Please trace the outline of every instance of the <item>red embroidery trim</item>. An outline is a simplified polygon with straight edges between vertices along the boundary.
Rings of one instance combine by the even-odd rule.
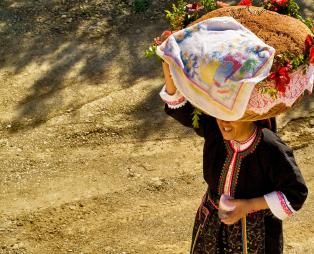
[[[231,187],[233,179],[235,167],[237,157],[238,153],[238,151],[236,150],[234,150],[234,153],[232,158],[231,163],[228,170],[225,181],[224,186],[224,191],[227,187],[227,193],[225,194],[231,195]],[[230,174],[231,174],[230,177],[229,182],[226,181],[228,180],[227,177],[231,166],[232,170]]]
[[[282,193],[277,191],[276,193],[282,208],[283,208],[284,212],[289,216],[291,216],[293,213],[288,206],[289,205],[287,205]]]
[[[177,100],[173,101],[169,101],[162,98],[162,100],[166,103],[170,105],[177,105],[185,101],[185,97],[183,96],[181,97]]]
[[[242,145],[247,144],[248,144],[248,147],[242,150],[236,149],[235,144],[232,143],[234,142],[229,141],[225,141],[226,144],[229,144],[229,150],[227,147],[227,151],[230,151],[227,156],[231,156],[231,151],[233,151],[229,165],[224,165],[223,171],[225,170],[224,174],[221,175],[221,177],[220,181],[221,181],[225,181],[220,184],[221,186],[221,190],[220,188],[221,194],[226,192],[224,192],[225,188],[227,190],[227,194],[233,196],[235,195],[235,188],[237,183],[240,167],[241,162],[244,157],[245,157],[247,152],[251,150],[251,154],[255,149],[260,140],[260,130],[258,133],[258,128],[255,128],[254,132],[253,133],[247,140],[242,142],[237,142]],[[230,177],[228,180],[227,177],[228,175],[230,170]],[[222,176],[224,176],[224,180],[222,178]],[[254,145],[255,141],[257,143]]]
[[[209,196],[208,199],[212,205],[217,211],[219,208]]]

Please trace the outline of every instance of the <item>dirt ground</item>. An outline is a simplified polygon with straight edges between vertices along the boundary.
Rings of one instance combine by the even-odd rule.
[[[167,117],[163,111],[163,106],[158,97],[158,93],[163,84],[160,63],[145,59],[142,54],[153,38],[166,28],[166,23],[160,17],[170,1],[153,1],[144,13],[134,14],[131,1],[97,0],[19,0],[1,0],[0,5],[0,219],[0,254],[61,254],[65,253],[86,254],[171,254],[188,253],[194,215],[206,186],[202,178],[202,140]],[[313,191],[314,187],[313,161],[314,137],[314,100],[309,98],[293,112],[280,117],[280,136],[295,149],[295,155],[310,190],[309,197],[303,209],[285,223],[285,253],[314,253],[313,215],[314,205]],[[306,15],[313,17],[313,0],[303,1],[303,10]]]

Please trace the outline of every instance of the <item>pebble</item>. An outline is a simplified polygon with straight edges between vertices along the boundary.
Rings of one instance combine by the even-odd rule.
[[[151,178],[152,183],[151,181],[152,186],[158,189],[163,185],[163,184],[162,180],[158,177],[153,177],[155,178]]]
[[[133,172],[128,172],[127,176],[130,177],[135,177],[135,173]]]
[[[137,34],[141,33],[141,30],[140,29],[136,29],[135,32]]]
[[[9,143],[7,139],[0,139],[0,146],[5,146],[9,144],[7,143]]]
[[[13,245],[12,248],[12,249],[17,250],[15,249],[19,249],[19,244],[17,243]]]
[[[104,250],[107,251],[112,251],[114,249],[110,246],[106,246]]]
[[[75,210],[76,208],[76,206],[74,205],[70,205],[69,208],[71,210]]]

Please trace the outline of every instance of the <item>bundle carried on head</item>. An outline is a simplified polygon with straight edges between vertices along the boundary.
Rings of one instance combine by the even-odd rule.
[[[311,34],[311,30],[302,22],[295,18],[275,12],[267,10],[261,7],[249,6],[228,6],[230,7],[219,8],[204,15],[200,18],[190,24],[191,25],[198,23],[210,18],[228,16],[232,17],[246,27],[267,44],[273,47],[276,51],[276,55],[279,55],[288,52],[297,56],[303,54],[305,50],[305,42],[308,35]]]
[[[296,103],[303,95],[306,90],[311,93],[314,81],[314,40],[310,22],[299,15],[297,6],[293,0],[270,0],[264,2],[264,7],[244,6],[229,6],[211,11],[199,17],[195,14],[185,17],[184,21],[187,27],[171,33],[156,49],[159,56],[169,64],[171,73],[177,89],[197,108],[206,113],[218,118],[231,121],[237,120],[250,121],[265,119],[275,116],[285,111]],[[194,17],[194,20],[186,21],[187,17]],[[194,7],[202,8],[197,3]],[[284,14],[278,13],[270,10],[276,10]]]

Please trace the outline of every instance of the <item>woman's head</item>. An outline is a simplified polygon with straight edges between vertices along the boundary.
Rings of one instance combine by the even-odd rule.
[[[220,130],[222,135],[225,140],[232,140],[239,141],[239,142],[247,140],[253,133],[255,129],[255,124],[254,122],[236,121],[226,121],[218,119],[216,119]]]

